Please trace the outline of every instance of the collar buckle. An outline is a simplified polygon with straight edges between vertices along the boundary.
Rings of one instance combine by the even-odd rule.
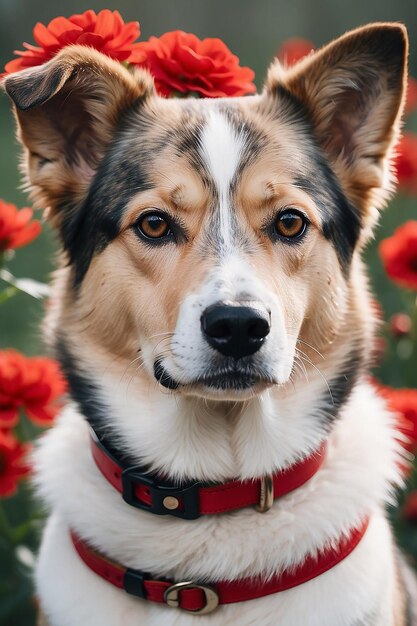
[[[125,501],[132,506],[159,515],[170,515],[184,519],[191,520],[196,519],[200,516],[199,507],[199,483],[188,484],[184,488],[157,483],[139,467],[128,467],[123,471],[121,476],[122,488],[122,496]],[[145,486],[149,492],[151,502],[148,504],[140,500],[135,493],[135,487],[139,485]]]
[[[167,605],[174,608],[178,608],[188,613],[196,615],[200,615],[212,613],[217,608],[220,600],[217,591],[210,586],[198,584],[192,581],[188,581],[171,585],[164,593],[164,599]],[[199,609],[188,609],[181,606],[181,601],[180,592],[186,589],[199,589],[204,593],[205,599],[205,605]]]

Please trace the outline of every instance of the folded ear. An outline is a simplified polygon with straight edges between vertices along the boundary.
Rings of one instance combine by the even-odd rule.
[[[303,60],[292,68],[285,70],[276,62],[270,69],[265,90],[270,94],[278,94],[283,88],[303,104],[312,123],[315,136],[329,160],[349,199],[369,217],[375,207],[380,208],[389,196],[392,186],[392,174],[390,168],[390,158],[399,132],[405,92],[408,45],[406,28],[400,24],[383,23],[366,26],[348,33]]]
[[[20,139],[26,149],[24,164],[32,197],[37,206],[46,208],[53,221],[60,227],[71,218],[79,204],[86,195],[94,173],[110,142],[121,116],[135,101],[153,93],[153,83],[149,75],[143,72],[131,73],[123,66],[93,49],[83,46],[69,46],[46,64],[18,72],[7,77],[4,82],[6,91],[15,104]]]

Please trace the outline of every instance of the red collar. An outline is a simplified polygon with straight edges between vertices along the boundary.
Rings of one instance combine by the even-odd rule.
[[[206,484],[199,482],[177,485],[162,480],[155,475],[149,474],[143,466],[129,466],[121,460],[91,431],[91,449],[95,463],[109,483],[122,494],[124,500],[132,506],[160,515],[168,514],[185,519],[195,519],[202,515],[208,515],[227,512],[250,506],[257,505],[260,512],[265,512],[271,507],[274,500],[298,488],[310,479],[321,467],[327,451],[327,441],[323,442],[318,450],[286,469],[256,480],[236,480],[220,484]]]
[[[164,604],[196,614],[210,613],[219,605],[255,599],[289,589],[309,581],[332,568],[348,556],[359,543],[366,531],[369,522],[367,518],[360,526],[352,530],[348,538],[344,537],[339,540],[338,544],[319,552],[315,558],[308,556],[302,564],[268,578],[264,581],[260,578],[249,578],[230,581],[217,581],[212,584],[201,584],[195,581],[190,581],[175,583],[171,581],[154,579],[148,573],[124,567],[100,554],[74,533],[71,534],[74,547],[85,564],[94,572],[115,586],[146,600]]]

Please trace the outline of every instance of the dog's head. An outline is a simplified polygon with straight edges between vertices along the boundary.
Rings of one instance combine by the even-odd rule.
[[[138,364],[136,375],[182,393],[221,399],[243,399],[272,385],[285,385],[300,368],[314,363],[317,351],[326,357],[341,337],[362,352],[364,324],[357,296],[358,254],[375,221],[376,209],[381,207],[391,192],[390,155],[397,136],[403,100],[407,48],[406,29],[396,24],[378,24],[352,31],[289,69],[272,65],[262,95],[215,100],[163,99],[155,94],[151,78],[144,72],[133,73],[92,49],[71,45],[47,64],[7,77],[6,90],[15,103],[29,186],[36,204],[43,207],[59,233],[67,261],[56,316],[60,334],[71,351],[81,351],[85,362],[98,351],[102,359]]]

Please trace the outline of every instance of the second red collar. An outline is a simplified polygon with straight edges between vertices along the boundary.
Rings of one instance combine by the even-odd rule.
[[[142,599],[167,605],[197,615],[212,613],[219,605],[251,600],[284,591],[312,580],[334,567],[347,557],[357,546],[367,530],[369,519],[365,518],[360,525],[351,529],[349,535],[340,537],[338,541],[320,551],[314,556],[308,556],[298,565],[265,578],[257,577],[217,581],[212,584],[189,580],[182,582],[177,582],[156,578],[146,572],[127,568],[111,560],[97,551],[73,531],[71,535],[73,544],[77,552],[86,565],[95,573],[115,586]]]
[[[110,484],[121,493],[124,500],[134,507],[159,515],[171,515],[187,520],[195,519],[203,515],[210,515],[232,511],[254,505],[261,512],[266,512],[272,505],[274,500],[285,495],[303,485],[318,471],[324,460],[327,449],[327,441],[323,442],[318,450],[282,471],[252,480],[236,480],[219,484],[208,484],[200,482],[193,482],[185,484],[176,484],[165,481],[154,474],[149,473],[143,466],[130,466],[122,461],[112,449],[112,451],[91,431],[91,450],[96,465]]]

